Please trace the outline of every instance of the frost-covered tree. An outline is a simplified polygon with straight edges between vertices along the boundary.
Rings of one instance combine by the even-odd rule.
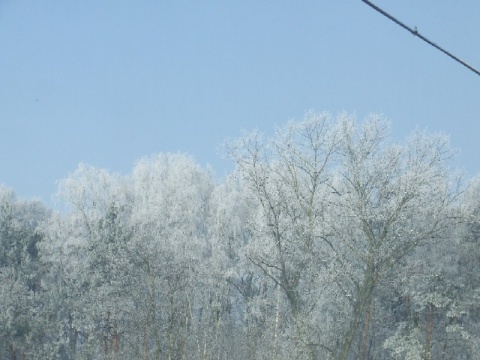
[[[66,341],[69,345],[62,351],[76,358],[91,358],[102,354],[118,359],[124,351],[131,350],[126,344],[129,338],[130,327],[135,318],[135,287],[139,279],[134,262],[130,255],[131,241],[131,233],[129,227],[129,194],[123,179],[106,171],[81,164],[73,174],[60,183],[60,195],[66,202],[70,209],[68,214],[55,216],[45,227],[45,239],[42,245],[42,255],[45,262],[51,265],[49,288],[52,299],[59,302],[63,311],[63,318],[57,320],[64,323]]]
[[[326,358],[335,352],[328,343],[329,334],[317,325],[320,320],[319,306],[325,298],[324,294],[331,291],[332,282],[327,278],[325,262],[329,255],[328,228],[325,222],[332,175],[332,164],[341,139],[338,128],[326,114],[308,113],[304,121],[297,123],[292,122],[282,129],[278,130],[274,139],[266,141],[256,132],[244,136],[228,145],[230,154],[237,164],[237,171],[247,184],[248,195],[256,200],[256,215],[255,232],[247,250],[247,257],[271,282],[267,307],[278,309],[269,316],[272,329],[276,337],[280,332],[293,345],[284,347],[284,353],[291,357],[296,351],[298,356],[313,359],[321,355]],[[278,347],[273,354],[280,352]]]
[[[44,269],[39,261],[37,244],[41,241],[41,236],[38,231],[38,224],[50,216],[48,210],[38,201],[25,201],[17,200],[14,192],[0,185],[0,345],[0,359],[40,358],[35,355],[43,352],[42,348],[47,339],[44,327],[44,311],[41,294],[41,282],[43,278]]]
[[[143,159],[136,164],[131,175],[133,200],[132,227],[134,231],[134,240],[145,278],[145,305],[144,320],[146,348],[152,349],[151,357],[172,359],[195,357],[201,359],[209,359],[219,352],[217,341],[221,334],[221,321],[225,306],[227,288],[225,279],[220,272],[222,265],[218,263],[217,248],[210,238],[209,221],[212,193],[214,186],[212,175],[198,166],[192,159],[184,155],[166,154]]]
[[[214,189],[212,197],[212,212],[210,220],[210,237],[213,247],[217,253],[217,263],[223,271],[229,286],[228,291],[228,315],[224,318],[228,325],[225,330],[228,341],[224,341],[224,345],[229,347],[229,358],[236,359],[260,359],[268,356],[274,348],[278,347],[279,337],[273,326],[276,321],[272,321],[279,312],[278,308],[268,309],[269,298],[272,294],[261,271],[249,259],[249,244],[255,232],[255,208],[254,199],[247,197],[246,184],[234,172]]]
[[[451,176],[448,164],[452,154],[445,138],[417,132],[403,146],[389,141],[388,123],[380,117],[371,115],[362,126],[343,113],[334,123],[328,116],[309,113],[304,121],[291,124],[278,132],[272,141],[264,141],[257,133],[249,134],[230,144],[230,153],[237,164],[239,173],[249,185],[250,195],[257,200],[258,210],[256,232],[250,244],[249,260],[283,292],[296,333],[295,349],[308,358],[332,358],[346,359],[352,356],[364,357],[371,314],[371,303],[378,285],[390,276],[401,261],[419,246],[435,239],[444,238],[453,222],[452,206],[458,195],[457,187]],[[318,324],[328,324],[327,330]]]
[[[210,204],[214,183],[210,172],[202,169],[188,156],[167,154],[143,159],[136,164],[131,175],[123,177],[82,164],[73,174],[60,183],[60,194],[70,208],[66,214],[56,214],[42,227],[45,237],[41,247],[42,260],[51,269],[44,287],[48,292],[51,303],[58,307],[56,319],[61,335],[57,341],[63,344],[57,354],[75,358],[111,357],[116,358],[189,358],[193,356],[204,359],[212,358],[229,347],[228,343],[220,346],[223,330],[224,319],[230,308],[230,285],[227,281],[228,254],[219,244],[223,241],[222,234],[215,230],[216,212]]]
[[[65,212],[50,212],[38,201],[18,201],[12,191],[0,187],[0,358],[11,360],[50,359],[203,359],[363,359],[478,359],[480,352],[479,269],[480,187],[475,179],[463,194],[461,182],[450,167],[452,152],[445,137],[416,131],[403,143],[392,142],[387,120],[372,114],[361,124],[345,113],[337,117],[309,112],[302,121],[288,123],[267,140],[254,131],[226,144],[227,151],[237,166],[226,178],[217,181],[211,171],[198,165],[191,157],[181,154],[161,154],[141,159],[126,176],[82,164],[60,183],[59,194],[66,204]]]
[[[362,339],[367,338],[371,302],[378,284],[390,277],[402,260],[419,246],[448,236],[450,228],[456,221],[452,206],[458,198],[458,184],[452,177],[449,164],[452,154],[447,140],[444,136],[428,135],[417,130],[404,145],[392,144],[389,140],[388,123],[377,116],[370,116],[361,127],[352,119],[344,119],[341,124],[343,141],[340,153],[340,165],[334,184],[337,200],[333,200],[331,228],[335,242],[331,243],[335,253],[343,262],[342,270],[348,275],[344,290],[348,293],[351,309],[347,329],[342,338],[340,359],[347,359],[352,352],[352,347],[363,323],[364,331]]]

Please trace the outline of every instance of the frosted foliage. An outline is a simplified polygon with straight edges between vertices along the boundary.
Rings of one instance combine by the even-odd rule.
[[[462,181],[450,168],[452,153],[446,137],[417,131],[404,142],[392,142],[389,122],[374,113],[359,123],[351,115],[308,112],[302,121],[292,121],[277,129],[270,139],[255,130],[225,144],[225,149],[237,167],[231,174],[220,180],[185,154],[160,154],[140,159],[129,174],[121,175],[83,164],[59,184],[59,196],[68,205],[63,213],[49,212],[38,202],[18,201],[12,191],[0,186],[0,358],[10,360],[51,359],[119,360],[124,359],[341,360],[364,359],[479,359],[480,310],[480,273],[478,245],[480,237],[480,186],[477,178],[463,191]]]
[[[138,162],[133,171],[132,176],[133,189],[135,194],[135,219],[147,223],[162,219],[165,227],[172,229],[176,227],[171,225],[185,225],[191,223],[192,227],[190,231],[202,230],[203,222],[201,221],[208,209],[208,200],[212,187],[210,175],[202,170],[188,157],[181,155],[173,155],[169,154],[142,160]]]
[[[424,350],[420,340],[420,329],[416,328],[410,331],[406,331],[405,324],[401,324],[399,331],[393,336],[387,339],[384,344],[384,348],[390,350],[395,359],[410,360],[422,360],[424,357]]]
[[[113,202],[124,202],[127,195],[124,190],[124,186],[122,179],[119,175],[111,174],[106,170],[93,167],[82,163],[78,166],[77,170],[64,180],[60,181],[59,186],[58,196],[74,209],[84,214],[88,214],[91,216],[99,216],[109,208]]]
[[[420,244],[435,238],[444,237],[450,221],[451,206],[457,197],[445,165],[451,155],[447,140],[440,136],[429,136],[417,131],[405,145],[389,143],[389,124],[381,117],[372,115],[361,125],[344,113],[334,122],[328,114],[308,113],[302,122],[288,124],[284,129],[278,129],[275,138],[265,141],[257,131],[246,135],[226,147],[237,164],[239,173],[248,185],[248,196],[256,200],[254,238],[245,249],[248,259],[283,290],[297,329],[297,335],[304,343],[313,343],[332,354],[338,337],[334,332],[321,336],[317,323],[308,321],[318,314],[320,324],[328,318],[329,311],[352,320],[336,321],[338,335],[343,333],[338,356],[342,359],[348,358],[355,337],[363,323],[376,287],[398,263]],[[337,302],[338,309],[330,308],[328,297],[323,303],[323,294],[336,294],[345,302]],[[320,348],[303,349],[313,358]],[[435,301],[440,302],[439,294],[434,296]]]
[[[20,356],[33,354],[36,348],[41,348],[43,345],[41,341],[48,333],[45,329],[41,312],[40,287],[42,268],[38,259],[37,246],[40,240],[37,230],[38,224],[48,217],[48,212],[39,201],[17,201],[14,192],[0,185],[0,310],[0,358],[6,358],[10,356]]]

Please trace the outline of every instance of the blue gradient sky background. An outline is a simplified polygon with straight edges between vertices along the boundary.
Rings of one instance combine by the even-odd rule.
[[[57,181],[75,170],[80,162],[126,174],[139,158],[160,152],[184,152],[190,154],[202,165],[210,164],[220,178],[234,166],[219,156],[218,147],[228,137],[236,137],[241,130],[257,128],[268,134],[290,119],[301,119],[307,110],[355,113],[360,120],[371,112],[381,113],[391,120],[394,137],[400,140],[417,127],[449,133],[453,147],[462,148],[457,163],[471,177],[480,171],[480,77],[413,36],[376,12],[359,0],[329,1],[258,0],[250,1],[210,0],[206,1],[44,0],[0,0],[0,182],[14,189],[20,198],[38,197],[51,204]],[[396,0],[375,0],[376,4],[474,66],[480,69],[480,1]]]

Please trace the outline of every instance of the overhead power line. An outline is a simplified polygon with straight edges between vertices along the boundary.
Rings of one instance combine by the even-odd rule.
[[[383,15],[400,26],[414,35],[418,37],[430,45],[439,50],[472,71],[476,74],[480,76],[480,71],[476,69],[459,58],[441,47],[428,39],[422,35],[418,32],[416,27],[412,29],[412,28],[406,25],[374,4],[367,0],[361,0],[366,4],[373,8],[375,10]]]

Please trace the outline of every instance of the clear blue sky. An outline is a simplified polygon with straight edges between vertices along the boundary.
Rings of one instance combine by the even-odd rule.
[[[480,77],[386,19],[359,0],[330,1],[256,0],[157,1],[61,0],[0,0],[0,182],[14,189],[20,198],[38,197],[50,204],[58,180],[73,172],[80,162],[127,174],[138,158],[160,152],[184,152],[190,154],[202,165],[210,164],[220,178],[233,166],[218,155],[218,147],[226,137],[236,137],[242,129],[258,128],[268,134],[290,119],[301,119],[306,110],[355,113],[360,120],[370,112],[382,113],[392,121],[395,138],[401,139],[417,127],[449,133],[453,147],[462,148],[457,164],[470,176],[476,175],[480,168]],[[376,4],[474,66],[480,69],[480,1],[374,0]]]

